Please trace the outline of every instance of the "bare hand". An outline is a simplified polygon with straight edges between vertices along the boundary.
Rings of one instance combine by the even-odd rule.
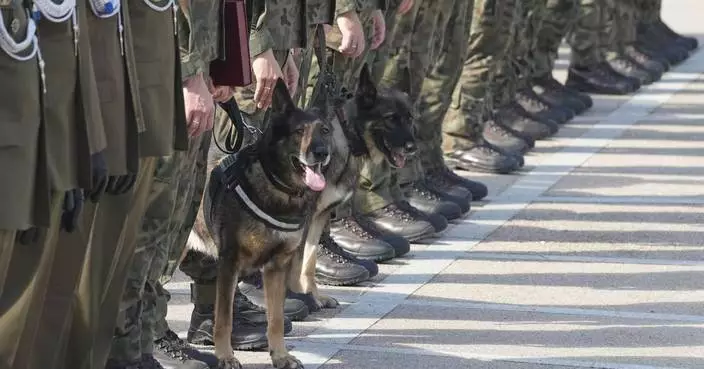
[[[385,38],[386,32],[386,28],[384,15],[381,10],[376,10],[372,13],[373,31],[373,35],[370,47],[373,50],[377,49],[383,42]]]
[[[291,55],[288,59],[284,66],[283,70],[284,80],[291,96],[295,95],[298,86],[299,74],[299,70],[295,62],[295,56]]]
[[[413,6],[414,4],[414,0],[403,0],[401,4],[399,6],[397,10],[397,14],[399,15],[403,15],[407,13]]]
[[[339,50],[343,55],[355,58],[359,57],[364,51],[366,46],[364,32],[360,21],[355,11],[350,11],[339,16],[336,21],[342,35],[342,40]]]
[[[183,90],[187,123],[188,127],[188,132],[191,137],[196,137],[213,128],[214,115],[215,109],[213,98],[209,90],[203,75],[200,73],[183,81]]]
[[[257,104],[257,108],[262,109],[266,109],[270,107],[274,89],[278,78],[283,78],[283,73],[279,65],[274,56],[273,51],[270,49],[255,57],[252,63],[252,67],[256,82],[256,86],[254,100]]]
[[[234,87],[230,86],[213,86],[212,79],[208,78],[207,85],[208,89],[212,96],[214,101],[218,103],[222,103],[228,101],[234,94]]]

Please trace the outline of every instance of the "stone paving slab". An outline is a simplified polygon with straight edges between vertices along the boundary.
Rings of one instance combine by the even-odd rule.
[[[498,311],[449,307],[404,305],[397,308],[352,342],[352,346],[401,348],[458,353],[469,357],[473,355],[528,360],[539,358],[547,362],[551,361],[555,364],[567,361],[578,361],[584,363],[614,363],[687,368],[704,368],[704,323],[654,321],[646,319],[632,319],[523,312]]]
[[[430,282],[415,292],[411,297],[416,300],[434,302],[509,304],[526,307],[533,306],[589,309],[664,314],[701,315],[700,320],[704,322],[704,278],[704,264],[696,266],[626,264],[606,261],[600,263],[548,260],[522,260],[515,254],[516,260],[503,259],[504,255],[494,258],[492,254],[474,259],[463,259],[456,261]],[[473,258],[471,252],[467,258]]]

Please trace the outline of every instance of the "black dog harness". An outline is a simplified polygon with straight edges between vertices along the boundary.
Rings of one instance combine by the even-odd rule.
[[[228,155],[211,171],[208,196],[204,205],[205,214],[212,216],[212,204],[220,202],[226,196],[234,196],[247,212],[254,218],[274,229],[285,232],[291,232],[300,230],[304,223],[303,214],[288,216],[272,214],[261,207],[261,200],[254,195],[252,184],[247,181],[245,171],[254,161],[254,157],[252,147],[247,147],[240,152]],[[266,172],[269,180],[275,174]]]

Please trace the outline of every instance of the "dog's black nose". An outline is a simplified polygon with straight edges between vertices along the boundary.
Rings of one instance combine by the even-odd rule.
[[[322,161],[326,159],[329,154],[329,151],[327,147],[320,145],[322,146],[316,146],[312,148],[311,152],[314,157],[317,161]]]
[[[406,142],[403,148],[404,149],[404,153],[408,155],[415,154],[417,150],[417,147],[415,143],[413,142]]]

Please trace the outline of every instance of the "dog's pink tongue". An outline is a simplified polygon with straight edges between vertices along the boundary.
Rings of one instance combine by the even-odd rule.
[[[326,181],[322,174],[317,173],[311,168],[306,166],[305,169],[304,183],[311,189],[315,191],[322,191],[326,185]]]

